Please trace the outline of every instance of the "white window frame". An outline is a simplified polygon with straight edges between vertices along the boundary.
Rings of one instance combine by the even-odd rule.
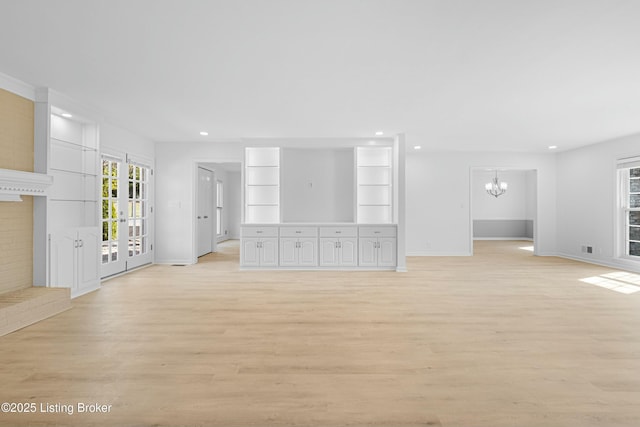
[[[223,203],[224,185],[222,180],[216,180],[216,237],[222,237],[224,233],[223,232],[224,225],[223,218]]]
[[[619,159],[617,163],[618,196],[617,231],[617,252],[618,258],[624,259],[629,261],[640,262],[640,256],[629,254],[629,243],[636,240],[629,240],[629,212],[640,212],[640,207],[631,208],[630,203],[630,169],[640,168],[640,157],[628,157],[630,158]]]

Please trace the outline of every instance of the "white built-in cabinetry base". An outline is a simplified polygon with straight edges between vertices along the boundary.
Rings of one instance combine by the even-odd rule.
[[[242,269],[284,269],[307,270],[396,270],[396,225],[317,224],[280,224],[252,225],[241,226],[241,255],[240,264]]]

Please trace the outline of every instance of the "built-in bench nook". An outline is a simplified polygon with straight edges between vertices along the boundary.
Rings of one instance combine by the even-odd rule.
[[[0,337],[22,328],[58,314],[71,308],[70,288],[64,288],[34,287],[30,287],[0,294]]]

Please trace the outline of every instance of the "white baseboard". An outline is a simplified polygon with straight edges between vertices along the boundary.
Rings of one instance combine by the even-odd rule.
[[[430,256],[435,257],[446,257],[467,256],[471,256],[472,254],[468,252],[445,252],[423,251],[413,251],[405,253],[407,257],[426,257]]]
[[[589,258],[568,254],[561,253],[557,253],[555,256],[563,258],[586,263],[596,265],[602,266],[615,269],[618,269],[640,273],[640,267],[639,263],[629,260],[616,259],[610,260],[595,259]]]

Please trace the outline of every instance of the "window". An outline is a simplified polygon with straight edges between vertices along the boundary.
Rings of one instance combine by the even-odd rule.
[[[222,181],[217,180],[216,183],[216,204],[217,222],[216,233],[217,237],[222,236],[222,226],[223,220],[222,222],[223,196],[223,185]]]
[[[625,159],[618,164],[618,173],[620,184],[620,218],[619,222],[620,226],[620,242],[623,247],[620,248],[620,254],[629,258],[640,260],[640,158],[633,159]]]

